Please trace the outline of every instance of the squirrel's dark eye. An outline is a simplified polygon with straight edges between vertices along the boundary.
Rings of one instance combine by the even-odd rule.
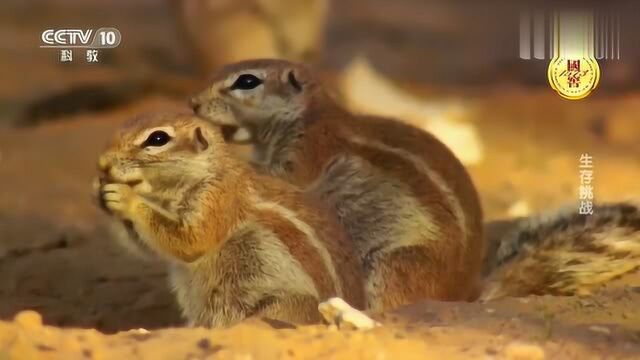
[[[262,80],[255,76],[251,74],[241,74],[232,85],[230,89],[232,90],[239,89],[244,90],[248,90],[253,89],[262,84]]]
[[[168,143],[171,139],[171,138],[167,133],[163,131],[158,130],[153,132],[152,132],[144,142],[141,147],[147,147],[151,146],[158,147],[162,146]]]

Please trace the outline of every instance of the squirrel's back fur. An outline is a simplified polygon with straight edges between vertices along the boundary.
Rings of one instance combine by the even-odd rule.
[[[494,263],[489,275],[481,299],[488,300],[509,296],[544,295],[585,295],[590,293],[597,287],[640,267],[640,209],[637,204],[625,203],[594,205],[593,215],[584,215],[574,211],[563,211],[550,216],[540,216],[521,220],[514,230],[508,232],[500,239]]]

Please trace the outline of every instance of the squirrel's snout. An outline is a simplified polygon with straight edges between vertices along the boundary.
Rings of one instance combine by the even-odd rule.
[[[109,183],[116,183],[127,184],[133,187],[137,187],[142,184],[145,183],[143,174],[139,168],[131,167],[129,166],[116,156],[108,154],[103,154],[98,160],[99,179],[104,182]]]
[[[104,175],[108,175],[112,167],[112,163],[108,157],[103,155],[98,160],[98,170]]]
[[[105,181],[110,182],[115,182],[119,172],[117,168],[118,163],[114,160],[113,156],[109,156],[109,154],[103,154],[98,160],[98,165],[99,177]]]
[[[200,109],[202,105],[199,100],[195,97],[193,97],[189,100],[189,104],[190,106],[196,114],[197,114]]]

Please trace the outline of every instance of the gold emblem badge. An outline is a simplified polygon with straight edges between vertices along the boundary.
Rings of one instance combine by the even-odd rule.
[[[554,14],[553,23],[553,56],[547,71],[549,84],[562,98],[573,100],[582,99],[589,95],[598,85],[600,78],[600,69],[595,56],[594,17],[593,13],[589,11],[565,11]]]
[[[552,59],[548,67],[548,79],[551,86],[559,95],[566,99],[575,100],[581,99],[587,96],[597,87],[600,77],[600,69],[596,59],[584,58],[573,59],[562,57],[557,57]]]

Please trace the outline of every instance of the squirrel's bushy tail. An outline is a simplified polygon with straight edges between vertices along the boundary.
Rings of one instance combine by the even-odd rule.
[[[553,216],[543,216],[521,220],[514,230],[507,232],[500,240],[492,269],[487,278],[481,300],[489,300],[509,296],[544,295],[587,295],[596,287],[620,276],[640,268],[640,206],[629,203],[617,203],[594,206],[593,215],[582,215],[577,212],[561,212]]]

